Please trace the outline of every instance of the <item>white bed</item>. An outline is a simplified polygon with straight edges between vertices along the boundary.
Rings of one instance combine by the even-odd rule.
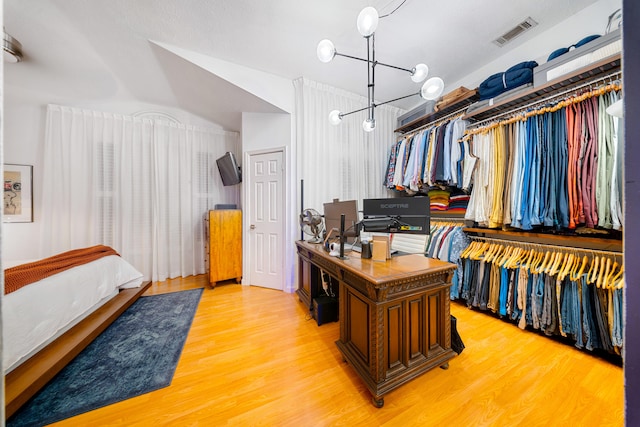
[[[110,255],[85,264],[77,266],[23,287],[4,296],[2,300],[3,350],[3,366],[5,374],[13,370],[23,362],[113,297],[122,289],[140,287],[143,282],[143,275],[124,259],[116,255]]]

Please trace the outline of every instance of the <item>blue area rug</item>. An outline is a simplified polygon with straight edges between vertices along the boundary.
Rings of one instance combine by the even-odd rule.
[[[143,297],[135,302],[34,397],[7,421],[7,426],[42,426],[168,386],[171,382],[203,290],[198,289]]]

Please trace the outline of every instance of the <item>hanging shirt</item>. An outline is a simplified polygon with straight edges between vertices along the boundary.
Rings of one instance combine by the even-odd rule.
[[[450,184],[452,180],[451,157],[452,142],[453,120],[446,125],[444,138],[443,153],[443,175],[442,182],[446,184]]]
[[[424,165],[424,155],[426,144],[427,131],[423,129],[416,137],[416,142],[417,148],[416,152],[414,169],[409,186],[411,190],[415,191],[419,191],[422,184],[421,178]]]
[[[403,139],[399,147],[396,158],[396,163],[395,167],[394,172],[393,186],[396,188],[401,187],[403,177],[405,161],[407,144],[407,140]]]
[[[408,157],[406,163],[406,167],[403,176],[402,185],[405,189],[410,188],[410,184],[412,180],[415,171],[417,167],[416,163],[417,155],[417,149],[419,144],[416,143],[417,135],[412,135],[412,136],[407,138],[411,141],[408,146]]]
[[[620,152],[622,148],[618,141],[618,131],[619,117],[613,117],[612,124],[612,138],[613,164],[612,169],[610,172],[612,176],[612,188],[610,202],[611,217],[612,223],[612,228],[619,231],[622,225],[623,218],[620,201],[621,199],[620,191],[621,191],[620,185],[621,179],[619,175],[621,172],[620,162],[621,154]],[[615,92],[610,92],[610,104],[612,104],[619,99],[619,95]]]
[[[457,172],[459,163],[462,156],[462,149],[460,144],[460,140],[463,136],[466,130],[468,122],[459,118],[458,118],[453,121],[451,136],[450,163],[450,172],[451,170],[450,184],[454,186],[459,186],[460,181]]]
[[[598,97],[598,114],[597,121],[598,135],[597,139],[598,153],[598,161],[596,173],[596,182],[595,195],[597,207],[598,219],[598,226],[609,229],[612,228],[611,207],[611,194],[613,190],[612,173],[614,169],[614,160],[615,154],[613,148],[612,134],[614,117],[606,113],[606,109],[609,105],[610,98],[609,94],[604,94]]]
[[[514,169],[514,159],[513,159],[515,148],[515,127],[513,123],[511,123],[506,126],[505,134],[506,140],[506,148],[505,159],[507,166],[507,170],[505,178],[505,188],[503,196],[503,224],[511,224],[511,208],[512,188],[512,184]]]
[[[394,181],[396,160],[397,153],[401,143],[401,141],[399,141],[393,145],[390,150],[389,160],[388,162],[387,171],[383,185],[388,188],[394,188],[393,181]]]
[[[503,197],[505,188],[506,158],[507,144],[505,136],[506,128],[503,124],[494,129],[493,136],[493,163],[491,167],[493,174],[492,185],[493,189],[491,194],[492,198],[491,212],[489,219],[489,227],[494,228],[502,225],[504,204],[503,203]]]

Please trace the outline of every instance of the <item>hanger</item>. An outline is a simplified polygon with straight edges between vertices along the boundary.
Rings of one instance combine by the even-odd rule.
[[[525,267],[530,272],[532,268],[535,260],[538,254],[538,253],[534,248],[530,248],[529,254]]]
[[[563,266],[564,266],[564,262],[567,256],[567,253],[559,252],[556,261],[552,267],[550,274],[553,275],[559,275]]]
[[[578,272],[576,276],[576,280],[580,279],[580,278],[583,274],[585,269],[588,262],[588,258],[585,254],[582,260],[582,263]]]
[[[496,261],[496,264],[501,267],[503,266],[506,261],[511,255],[514,249],[514,247],[510,245],[508,246],[507,246],[503,252],[501,257]]]
[[[575,273],[580,264],[580,256],[574,253],[571,253],[571,260],[567,269],[565,273],[565,276],[569,275],[569,280],[573,280],[572,277]]]
[[[573,262],[574,257],[573,253],[565,253],[563,257],[563,260],[560,267],[559,274],[559,279],[564,280]]]
[[[533,252],[529,261],[529,264],[528,269],[531,274],[533,274],[536,267],[539,262],[538,257],[539,259],[539,251],[532,249]]]
[[[523,251],[522,247],[517,246],[519,247],[515,247],[513,252],[509,258],[505,261],[505,268],[512,269],[517,265],[517,261],[520,257]]]
[[[496,254],[493,259],[493,263],[496,264],[500,265],[500,262],[504,256],[505,252],[507,252],[508,246],[500,245],[497,253]]]
[[[591,274],[592,274],[594,264],[593,260],[594,262],[595,254],[594,256],[592,252],[593,257],[590,261],[589,268],[586,274],[587,283],[589,283],[589,279]]]
[[[489,244],[486,242],[481,242],[481,244],[476,247],[473,252],[469,254],[469,257],[474,260],[478,260],[479,258],[478,259],[479,254],[485,251],[489,248]]]
[[[531,273],[535,274],[539,274],[540,270],[538,268],[539,265],[543,259],[544,255],[545,254],[541,251],[536,251],[536,253],[534,259],[530,268]]]
[[[585,263],[585,260],[586,256],[581,260],[579,255],[577,253],[575,256],[575,261],[573,266],[570,272],[569,271],[570,280],[573,281],[577,281],[580,279],[580,275],[579,270],[580,272],[581,263]]]
[[[541,251],[539,251],[536,256],[534,260],[533,264],[531,268],[531,272],[534,274],[538,274],[541,272],[540,267],[544,259],[545,255],[545,253]]]
[[[602,279],[602,287],[605,289],[611,289],[610,284],[611,279],[615,273],[617,268],[618,268],[618,262],[615,260],[611,261],[611,258],[607,258],[607,265],[605,269],[606,273]]]
[[[615,259],[609,273],[607,277],[606,276],[604,280],[603,287],[606,289],[613,289],[614,283],[616,282],[612,279],[615,277],[619,274],[618,263]]]
[[[558,273],[558,277],[560,280],[564,280],[569,270],[573,263],[574,255],[571,253],[565,253]]]
[[[554,256],[553,262],[549,265],[545,271],[547,274],[551,275],[555,275],[557,272],[557,268],[560,262],[562,257],[562,253],[558,252],[556,252]]]
[[[610,278],[610,288],[613,289],[617,289],[618,282],[619,282],[623,275],[624,270],[624,266],[620,264],[620,267],[616,274]]]
[[[497,248],[497,244],[495,243],[490,243],[488,250],[485,252],[483,260],[488,263],[489,262],[490,262]]]
[[[551,257],[551,252],[547,250],[545,254],[544,253],[544,258],[542,261],[542,262],[537,270],[537,273],[542,273],[544,270],[548,262]]]
[[[517,257],[514,258],[511,264],[511,268],[517,268],[521,265],[523,264],[527,257],[527,249],[525,248],[520,248],[520,252],[519,252]]]
[[[587,282],[588,284],[592,284],[595,282],[597,273],[599,266],[599,259],[598,255],[595,255],[592,260],[591,263],[591,267],[588,273]]]
[[[602,283],[603,276],[606,274],[605,267],[605,261],[609,262],[609,268],[610,266],[610,259],[608,258],[607,257],[606,261],[604,256],[600,257],[600,266],[596,280],[596,285],[599,289],[601,287]]]
[[[529,249],[525,247],[521,259],[519,260],[520,268],[523,269],[528,270],[528,267],[531,256],[531,249]]]
[[[474,248],[478,243],[479,242],[474,240],[461,252],[460,257],[461,258],[467,258],[470,251],[472,251]]]
[[[502,266],[503,258],[506,256],[504,255],[509,253],[509,250],[510,248],[511,247],[502,245],[501,247],[499,256],[498,256],[494,259],[494,263],[500,266],[501,264]]]
[[[491,245],[493,244],[485,241],[485,244],[480,248],[476,254],[476,258],[477,260],[481,260],[484,257],[486,257],[486,253],[492,249]]]

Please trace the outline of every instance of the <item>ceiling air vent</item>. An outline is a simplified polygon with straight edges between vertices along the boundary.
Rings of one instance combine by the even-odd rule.
[[[527,17],[524,21],[520,23],[512,29],[508,31],[504,34],[492,42],[500,47],[501,47],[512,40],[521,35],[521,34],[537,25],[538,23],[530,17]]]

